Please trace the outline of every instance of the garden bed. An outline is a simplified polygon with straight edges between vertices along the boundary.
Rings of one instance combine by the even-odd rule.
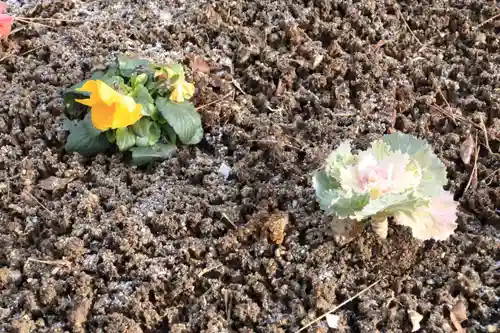
[[[225,1],[120,2],[55,0],[32,2],[16,1],[9,8],[14,15],[52,20],[18,22],[8,40],[1,42],[0,71],[0,332],[294,332],[378,280],[375,286],[337,311],[340,318],[338,332],[411,332],[408,309],[423,315],[421,332],[454,332],[450,308],[463,301],[469,318],[461,324],[470,332],[486,332],[500,321],[499,303],[500,173],[500,19],[486,21],[499,11],[491,1],[334,1]],[[449,188],[461,204],[456,233],[444,242],[414,240],[408,228],[391,225],[388,240],[380,240],[369,230],[347,244],[336,244],[329,223],[317,206],[310,175],[340,142],[349,138],[356,149],[366,148],[372,140],[396,129],[427,139],[448,168]],[[182,60],[197,89],[193,102],[201,114],[206,137],[197,145],[181,148],[174,158],[145,167],[129,166],[121,154],[103,154],[91,158],[65,153],[63,90],[84,79],[123,52],[157,61]],[[466,190],[475,161],[466,166],[460,158],[460,148],[470,132],[480,141],[476,181]],[[288,217],[283,243],[279,248],[269,236],[269,225],[278,214]],[[328,332],[325,320],[308,328],[308,332]],[[63,180],[50,188],[44,180],[52,176]],[[226,179],[219,170],[224,164],[232,169]]]

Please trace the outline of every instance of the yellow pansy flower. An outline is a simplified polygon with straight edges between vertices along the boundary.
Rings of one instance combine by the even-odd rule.
[[[89,80],[81,87],[76,90],[90,93],[89,99],[76,99],[75,101],[84,105],[91,107],[91,120],[95,128],[104,131],[110,128],[114,129],[128,126],[133,124],[139,120],[142,116],[142,106],[136,103],[132,97],[126,96],[121,94],[102,81],[98,80]]]
[[[194,94],[195,86],[191,83],[189,83],[184,80],[177,80],[172,86],[173,90],[170,96],[170,100],[180,103],[191,98]]]

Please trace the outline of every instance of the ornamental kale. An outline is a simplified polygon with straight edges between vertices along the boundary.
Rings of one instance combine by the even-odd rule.
[[[442,188],[447,182],[445,166],[432,151],[431,147],[423,140],[401,133],[393,133],[371,143],[371,147],[356,155],[352,153],[349,142],[344,142],[331,153],[322,169],[314,173],[313,182],[320,208],[328,215],[344,220],[370,221],[375,231],[384,239],[387,235],[387,217],[393,217],[396,223],[410,227],[415,238],[424,240],[429,239],[444,240],[452,234],[456,227],[456,214],[458,203],[453,200],[453,195]]]

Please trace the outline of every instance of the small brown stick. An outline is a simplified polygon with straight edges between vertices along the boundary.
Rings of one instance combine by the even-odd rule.
[[[492,21],[499,17],[500,17],[500,13],[497,14],[481,23],[472,29],[475,30]]]
[[[15,18],[15,20],[26,24],[30,24],[37,25],[48,28],[53,29],[54,27],[40,23],[32,21],[26,20],[19,18]]]
[[[32,198],[44,209],[51,215],[53,216],[55,214],[45,206],[32,194],[28,192],[24,192]]]
[[[475,147],[476,146],[475,150],[474,161],[473,169],[472,169],[470,177],[464,191],[465,194],[473,184],[477,185],[477,162],[480,148],[478,144],[478,136],[476,131]]]
[[[198,277],[202,277],[205,274],[213,270],[220,268],[220,267],[224,265],[220,264],[218,264],[218,265],[211,267],[206,268],[201,271],[198,275]]]
[[[455,126],[457,125],[456,118],[455,120],[455,115],[452,110],[451,106],[444,95],[439,87],[438,88],[438,92],[443,99],[447,106],[450,111],[451,117],[452,120]]]
[[[232,79],[232,83],[242,94],[247,95],[245,91],[244,91],[236,80]]]
[[[485,184],[489,186],[492,182],[494,180],[492,180],[489,182],[486,181],[489,180],[493,178],[496,174],[497,173],[500,171],[500,168],[499,168],[495,170],[490,174],[490,175],[486,177],[482,180]]]
[[[299,330],[295,332],[298,333],[304,330],[324,318],[328,315],[334,312],[353,300],[366,292],[377,284],[382,280],[380,279],[379,279],[358,293],[342,303],[331,310],[318,317],[306,325],[299,329]]]
[[[42,260],[34,258],[28,258],[27,261],[30,261],[44,264],[53,265],[60,265],[68,267],[68,268],[71,267],[71,262],[70,262],[66,260]]]
[[[207,107],[222,101],[229,97],[230,95],[234,93],[234,89],[227,94],[220,98],[216,100],[200,106],[196,108],[196,110],[200,110]]]
[[[483,118],[481,114],[480,119],[480,125],[484,135],[485,145],[488,150],[490,154],[494,154],[493,153],[489,144],[489,140],[486,127]]]
[[[404,23],[411,34],[414,38],[420,45],[421,47],[425,47],[425,46],[418,38],[414,33],[407,22],[406,21],[402,15],[401,11],[398,9],[397,8],[398,15]]]
[[[57,22],[57,21],[71,23],[84,23],[84,21],[78,20],[65,19],[51,18],[42,18],[22,17],[14,17],[14,20],[34,21],[38,21]]]

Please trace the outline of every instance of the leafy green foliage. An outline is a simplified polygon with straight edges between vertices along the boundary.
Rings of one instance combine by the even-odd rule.
[[[193,145],[200,142],[204,134],[200,115],[192,104],[185,99],[191,98],[192,92],[187,94],[178,92],[176,96],[182,96],[184,102],[178,103],[170,101],[179,97],[171,97],[172,92],[179,86],[191,85],[185,82],[179,85],[179,80],[186,80],[183,65],[176,63],[165,65],[156,65],[145,59],[135,59],[120,55],[114,63],[110,64],[106,70],[94,72],[90,78],[74,85],[64,92],[65,111],[68,119],[77,119],[66,127],[70,132],[66,147],[67,151],[79,152],[86,155],[92,155],[103,152],[116,145],[121,152],[130,152],[132,159],[132,163],[140,165],[172,156],[176,151],[175,145],[179,142],[186,145]],[[100,91],[92,98],[88,92],[76,91],[90,80],[96,80],[104,82],[108,87],[116,92],[129,102],[133,101],[141,106],[142,117],[130,126],[114,128],[101,132],[94,127],[90,118],[91,108],[77,102],[78,99],[99,98]],[[122,119],[127,120],[126,116],[121,115]],[[102,85],[98,85],[99,89],[104,89]],[[107,110],[105,106],[98,110]]]
[[[136,136],[136,145],[141,147],[148,146],[152,146],[157,143],[161,136],[161,130],[158,124],[143,116],[139,121],[132,125],[132,129]]]
[[[130,149],[132,152],[132,163],[136,165],[143,165],[157,160],[161,160],[166,159],[174,155],[177,151],[177,147],[173,144],[156,143],[155,145],[146,147],[134,147]]]
[[[77,152],[83,155],[91,155],[107,151],[111,146],[104,133],[94,128],[90,119],[90,115],[87,115],[83,120],[76,122],[67,122],[66,127],[70,133],[67,139],[67,142],[64,149],[69,152]]]
[[[201,121],[201,117],[192,104],[187,102],[179,103],[171,102],[164,98],[160,97],[156,101],[158,109],[162,116],[166,119],[168,123],[174,130],[182,143],[191,145],[199,143],[203,136],[203,131]]]
[[[120,151],[125,151],[131,148],[136,145],[136,136],[133,131],[129,128],[127,127],[123,127],[125,128],[120,128],[116,129],[115,136],[116,134],[116,143]]]

